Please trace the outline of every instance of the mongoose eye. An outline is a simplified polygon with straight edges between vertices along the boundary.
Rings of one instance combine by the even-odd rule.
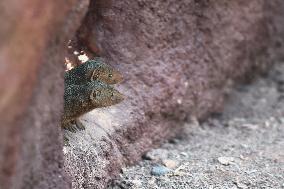
[[[94,81],[98,79],[99,77],[99,73],[95,70],[94,70],[91,76],[91,81]]]
[[[96,80],[99,78],[99,75],[97,74],[92,76],[94,77],[91,79]]]
[[[111,74],[109,74],[108,77],[111,78],[114,76]]]
[[[99,97],[101,95],[101,91],[96,91],[96,97]]]

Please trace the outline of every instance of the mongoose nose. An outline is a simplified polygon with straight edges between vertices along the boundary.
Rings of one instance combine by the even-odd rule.
[[[115,70],[113,72],[113,80],[112,84],[114,84],[119,83],[123,81],[123,76],[119,71]]]
[[[118,103],[124,100],[125,98],[125,96],[118,91],[116,90],[112,92],[114,93],[113,94],[111,98],[113,102]]]

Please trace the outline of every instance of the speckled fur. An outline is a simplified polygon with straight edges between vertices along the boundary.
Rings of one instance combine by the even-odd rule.
[[[77,130],[72,125],[73,121],[79,130],[84,129],[84,126],[79,122],[78,122],[77,118],[86,113],[96,108],[104,107],[113,105],[118,103],[123,100],[123,95],[121,94],[111,86],[108,84],[113,84],[121,82],[123,79],[122,74],[109,65],[105,64],[103,58],[97,57],[96,59],[90,60],[85,63],[80,65],[77,67],[70,70],[65,73],[65,85],[64,102],[65,100],[64,109],[64,114],[62,120],[62,127],[71,131]]]
[[[64,98],[65,103],[64,104],[64,113],[62,121],[62,127],[66,129],[69,127],[71,122],[75,120],[80,116],[96,108],[111,106],[120,102],[124,99],[122,94],[115,89],[111,86],[100,81],[94,81],[92,82],[88,82],[84,84],[80,85],[67,85],[65,89]]]
[[[122,74],[109,65],[105,64],[104,59],[98,57],[93,60],[90,60],[82,64],[77,67],[70,70],[65,73],[65,85],[69,86],[67,85],[77,84],[77,85],[86,83],[87,82],[98,80],[108,84],[115,84],[121,82],[123,79]]]

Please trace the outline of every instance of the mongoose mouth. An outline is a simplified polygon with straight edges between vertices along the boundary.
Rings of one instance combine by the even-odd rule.
[[[115,70],[113,70],[112,77],[112,81],[114,81],[110,84],[114,84],[119,83],[123,81],[123,76],[119,71]]]
[[[96,108],[103,107],[105,107],[117,104],[124,100],[125,96],[118,91],[112,87],[108,86],[108,88],[100,89],[93,89],[91,94],[90,97],[90,98],[92,102]]]
[[[125,96],[119,92],[120,91],[115,90],[112,95],[111,97],[111,101],[115,103],[115,104],[119,103],[125,99]]]
[[[107,84],[112,84],[121,83],[119,82],[123,81],[123,77],[121,73],[116,70],[113,69],[109,67],[102,67],[102,68],[94,70],[92,73],[91,77],[91,81],[95,81],[98,80],[103,82]]]

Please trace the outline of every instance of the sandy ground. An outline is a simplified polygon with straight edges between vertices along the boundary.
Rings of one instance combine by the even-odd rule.
[[[284,188],[284,64],[278,64],[272,69],[268,75],[258,79],[251,84],[238,86],[228,98],[228,102],[222,115],[216,115],[201,123],[194,121],[183,126],[185,131],[183,136],[169,141],[163,145],[158,149],[153,150],[144,155],[144,160],[140,162],[135,166],[124,168],[119,178],[111,183],[109,188],[135,188],[148,189],[161,188],[168,189],[175,188],[179,189],[186,188],[206,188],[210,189],[221,188]]]

